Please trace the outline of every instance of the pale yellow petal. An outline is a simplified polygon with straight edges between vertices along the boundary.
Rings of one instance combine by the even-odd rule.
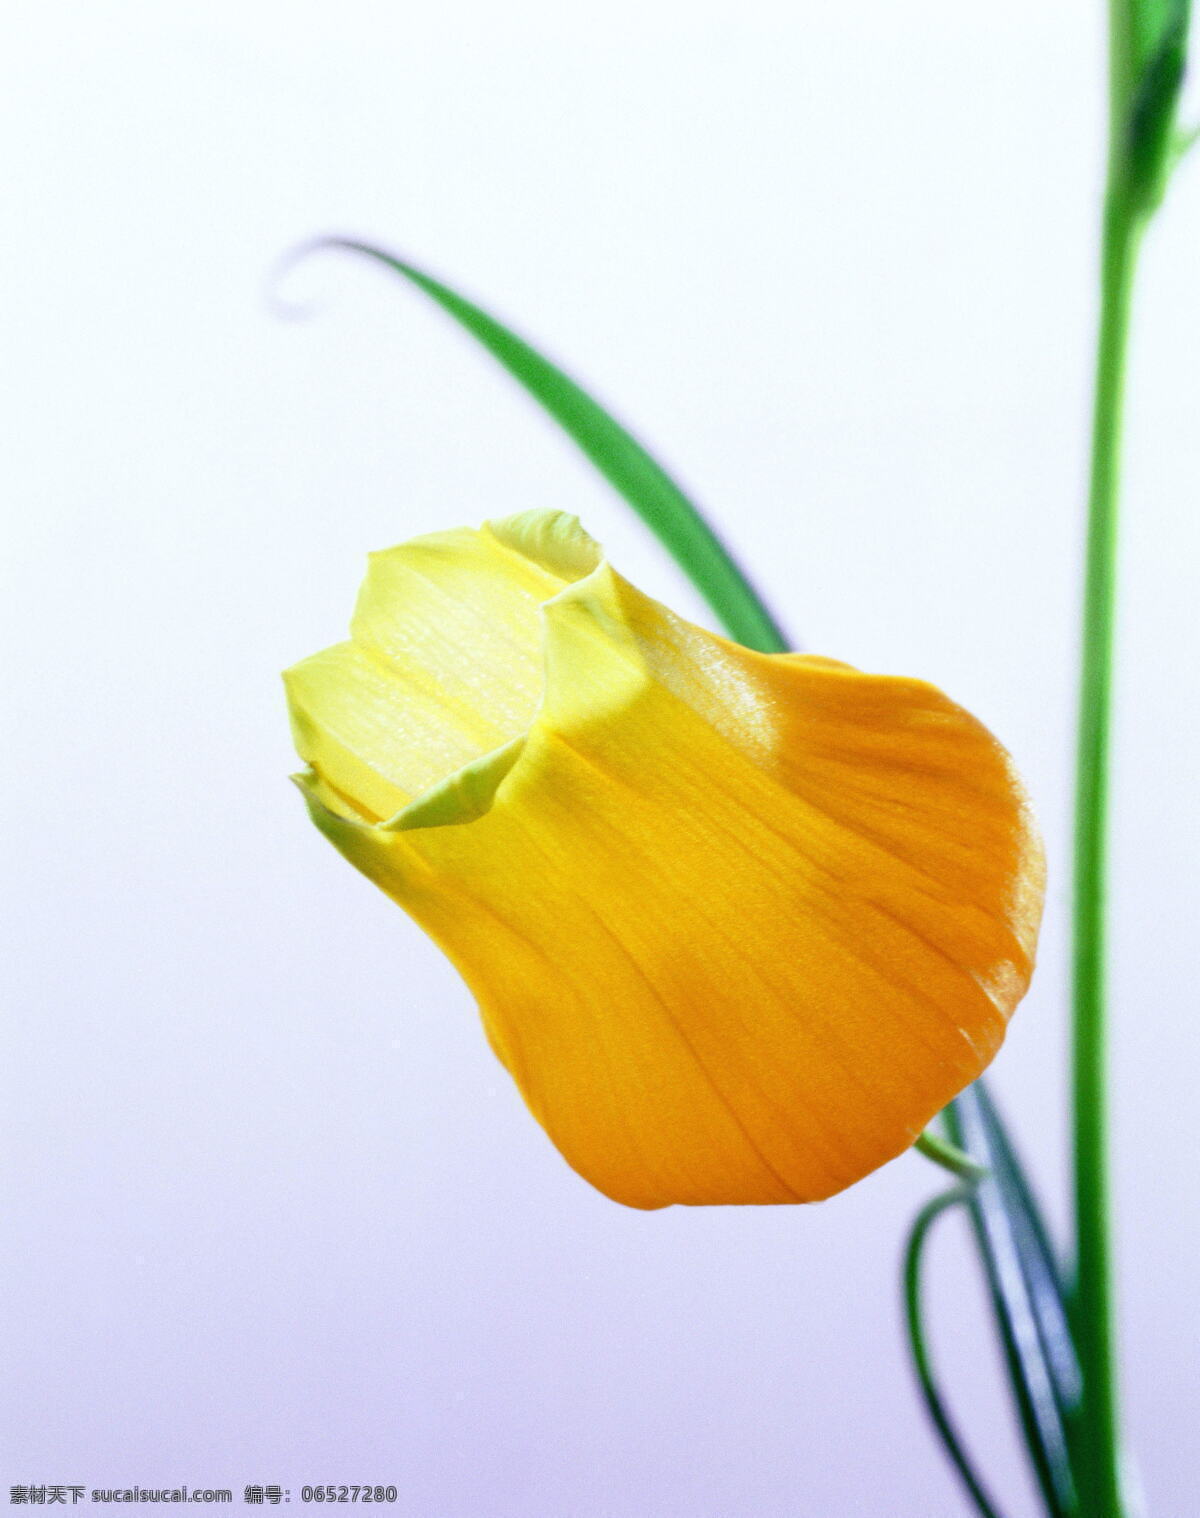
[[[468,810],[483,800],[479,787],[452,778],[472,766],[508,746],[526,730],[540,701],[542,687],[541,604],[564,588],[575,568],[599,561],[599,550],[571,517],[537,511],[506,519],[479,531],[464,529],[432,534],[372,555],[352,623],[352,639],[294,665],[285,675],[297,749],[332,795],[347,797],[357,814],[382,821],[439,787],[444,811],[449,797],[460,793]],[[496,774],[499,768],[491,762],[483,772]]]

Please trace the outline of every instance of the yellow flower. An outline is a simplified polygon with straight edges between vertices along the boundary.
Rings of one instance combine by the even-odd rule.
[[[532,1110],[571,1165],[604,1193],[637,1208],[679,1203],[771,1203],[817,1200],[840,1190],[906,1149],[929,1119],[990,1062],[1031,973],[1042,899],[1042,857],[1024,793],[1007,754],[980,723],[927,683],[865,674],[825,658],[754,653],[682,620],[620,578],[573,516],[532,511],[481,527],[436,533],[372,556],[350,639],[296,665],[286,677],[297,749],[310,768],[298,779],[317,825],[349,860],[411,914],[450,956],[477,997],[488,1037]]]

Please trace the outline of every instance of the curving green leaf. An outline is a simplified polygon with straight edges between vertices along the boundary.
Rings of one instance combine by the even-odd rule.
[[[977,1082],[957,1098],[945,1114],[951,1138],[991,1172],[970,1192],[969,1205],[1025,1439],[1049,1514],[1054,1518],[1079,1518],[1080,1512],[1069,1436],[1070,1418],[1079,1396],[1078,1366],[1067,1317],[1060,1278],[1042,1220],[993,1103]]]
[[[537,400],[647,524],[697,586],[734,640],[765,652],[785,651],[790,645],[781,628],[763,604],[737,562],[681,487],[635,438],[574,380],[487,312],[417,266],[369,243],[333,236],[304,245],[294,257],[324,250],[343,250],[375,260],[423,291],[478,341]]]
[[[995,1172],[1016,1228],[1018,1248],[1060,1412],[1068,1427],[1077,1411],[1082,1391],[1082,1375],[1070,1324],[1067,1285],[1038,1204],[999,1113],[984,1082],[977,1082],[974,1088],[982,1121],[992,1147]]]
[[[903,1277],[905,1310],[910,1348],[920,1391],[933,1425],[981,1518],[1000,1518],[999,1510],[973,1466],[938,1386],[929,1352],[922,1305],[921,1272],[925,1246],[934,1222],[951,1208],[970,1203],[973,1187],[965,1184],[934,1198],[921,1209],[912,1225],[904,1253]]]

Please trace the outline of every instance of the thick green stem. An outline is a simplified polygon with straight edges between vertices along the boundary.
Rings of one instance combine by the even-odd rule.
[[[1109,158],[1103,229],[1100,316],[1089,507],[1075,814],[1073,1100],[1076,1254],[1072,1317],[1082,1376],[1082,1396],[1072,1430],[1072,1447],[1084,1513],[1090,1518],[1123,1518],[1116,1340],[1110,1237],[1106,1009],[1107,824],[1120,448],[1124,372],[1133,282],[1141,234],[1159,202],[1174,162],[1175,119],[1187,54],[1190,0],[1109,0]]]
[[[1075,1170],[1076,1271],[1073,1318],[1084,1383],[1077,1430],[1077,1456],[1083,1511],[1095,1518],[1119,1518],[1125,1511],[1121,1497],[1116,1355],[1110,1236],[1106,1008],[1106,931],[1110,730],[1114,629],[1117,508],[1123,384],[1132,283],[1142,220],[1123,186],[1110,184],[1104,215],[1100,319],[1089,508],[1076,783],[1074,886],[1073,1103]]]

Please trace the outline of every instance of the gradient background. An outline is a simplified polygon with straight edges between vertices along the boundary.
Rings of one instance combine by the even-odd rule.
[[[410,1518],[952,1518],[966,1509],[913,1396],[897,1311],[902,1229],[940,1177],[913,1155],[819,1208],[631,1213],[595,1194],[558,1159],[485,1046],[468,995],[431,945],[317,836],[295,793],[278,669],[342,635],[367,551],[424,531],[535,506],[577,510],[636,582],[704,621],[702,606],[644,532],[519,393],[417,296],[364,264],[327,258],[288,281],[314,318],[279,320],[264,295],[272,260],[298,238],[334,229],[391,241],[481,298],[569,363],[689,480],[807,647],[871,668],[930,677],[983,716],[1013,750],[1039,805],[1053,868],[1042,967],[995,1075],[1057,1220],[1063,1218],[1066,880],[1075,632],[1103,106],[1102,5],[871,0],[853,7],[673,4],[421,8],[365,1],[164,5],[99,1],[12,9],[0,72],[4,183],[4,814],[5,1090],[2,1483],[230,1485],[395,1482]],[[1182,175],[1147,249],[1133,361],[1119,694],[1114,977],[1120,1263],[1129,1426],[1154,1512],[1195,1513],[1198,1240],[1195,1137],[1198,838],[1200,162]],[[973,1443],[1016,1515],[1033,1514],[961,1225],[949,1223],[934,1252],[935,1348]]]

